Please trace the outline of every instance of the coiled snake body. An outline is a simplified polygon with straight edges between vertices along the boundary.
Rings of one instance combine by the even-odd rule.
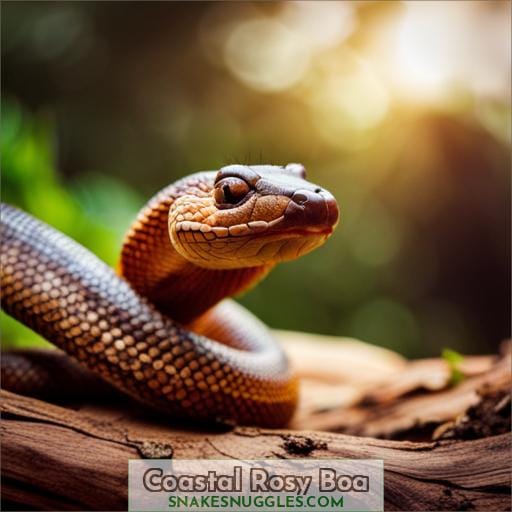
[[[338,219],[337,203],[328,192],[304,180],[304,168],[296,163],[285,167],[232,165],[215,171],[194,174],[162,190],[143,208],[125,238],[119,268],[121,277],[82,246],[25,213],[10,206],[2,205],[2,305],[6,312],[30,327],[117,388],[144,403],[181,418],[211,421],[217,419],[264,426],[281,426],[289,420],[297,402],[297,383],[280,348],[262,323],[236,303],[222,299],[242,292],[260,280],[277,262],[295,258],[321,245],[332,232]],[[23,366],[9,370],[6,357],[2,386],[16,390],[16,380],[8,377],[29,373]]]

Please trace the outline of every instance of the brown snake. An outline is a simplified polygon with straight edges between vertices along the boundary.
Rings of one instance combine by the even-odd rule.
[[[338,209],[334,197],[327,191],[305,180],[304,169],[300,164],[290,164],[284,167],[231,165],[215,171],[194,174],[168,186],[151,199],[141,211],[126,236],[122,249],[119,270],[121,277],[82,246],[27,214],[8,205],[2,205],[1,298],[5,311],[46,338],[76,360],[125,393],[160,410],[185,419],[211,421],[221,419],[240,423],[274,427],[283,425],[291,418],[297,402],[298,386],[281,349],[261,322],[239,305],[224,298],[243,292],[260,280],[278,262],[296,258],[323,244],[332,232],[338,220]],[[16,380],[38,380],[38,374],[18,359],[4,356],[2,385],[16,391]]]

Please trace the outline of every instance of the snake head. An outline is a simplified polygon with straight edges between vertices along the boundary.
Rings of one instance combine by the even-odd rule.
[[[195,264],[207,268],[228,269],[266,265],[294,259],[322,245],[332,233],[339,219],[338,207],[335,199],[328,191],[306,180],[304,167],[299,164],[289,164],[285,166],[257,165],[253,166],[232,165],[221,168],[218,172],[209,174],[208,180],[191,185],[173,203],[169,212],[169,232],[172,244],[178,253]]]

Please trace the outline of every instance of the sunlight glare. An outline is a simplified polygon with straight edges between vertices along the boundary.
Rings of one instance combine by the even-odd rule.
[[[439,10],[433,10],[430,5],[418,3],[405,3],[406,11],[398,26],[395,42],[395,58],[393,72],[396,84],[406,92],[410,92],[421,95],[437,95],[445,86],[450,78],[451,71],[450,52],[450,32],[449,16],[438,16]]]

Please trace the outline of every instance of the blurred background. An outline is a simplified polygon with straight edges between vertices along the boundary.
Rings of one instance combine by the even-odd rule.
[[[161,187],[193,171],[218,168],[228,163],[305,163],[310,180],[328,188],[337,197],[342,213],[339,229],[324,247],[298,261],[279,266],[265,282],[239,300],[272,327],[354,337],[393,349],[409,357],[438,356],[443,346],[465,353],[493,352],[510,330],[510,145],[511,3],[507,1],[385,2],[77,2],[2,2],[2,127],[1,136],[2,200],[19,206],[75,238],[111,264],[115,264],[124,232],[143,203]],[[2,314],[3,347],[40,344],[37,336]]]

